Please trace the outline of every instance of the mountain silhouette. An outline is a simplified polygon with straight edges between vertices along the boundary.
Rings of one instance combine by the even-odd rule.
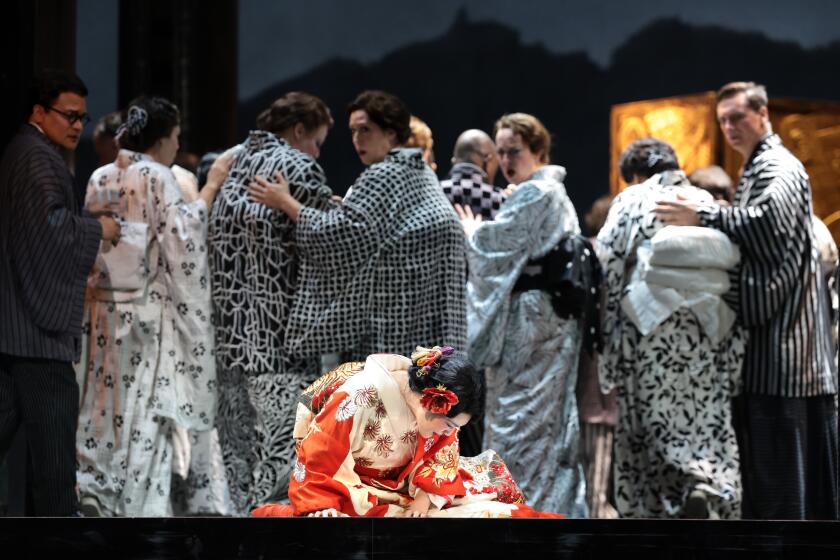
[[[283,81],[239,103],[239,129],[243,139],[259,112],[287,91],[304,90],[319,96],[331,107],[336,122],[319,158],[336,193],[343,193],[363,169],[352,147],[344,108],[363,89],[383,89],[400,96],[414,113],[427,122],[433,131],[439,176],[447,175],[454,140],[461,131],[475,127],[490,131],[496,119],[506,112],[525,111],[540,117],[553,135],[552,162],[567,167],[566,187],[580,215],[609,188],[609,115],[611,104],[709,91],[731,80],[753,80],[766,84],[771,96],[840,100],[840,75],[833,71],[840,56],[840,42],[809,50],[794,43],[775,40],[759,33],[735,31],[716,26],[695,26],[676,19],[660,19],[639,30],[614,52],[609,67],[601,68],[584,53],[552,53],[540,45],[524,44],[518,32],[498,22],[470,22],[462,11],[442,36],[401,48],[368,65],[338,57],[292,79]]]

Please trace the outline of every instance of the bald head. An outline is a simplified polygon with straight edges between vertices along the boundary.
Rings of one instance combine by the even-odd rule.
[[[495,149],[495,145],[489,135],[483,131],[478,129],[470,129],[463,132],[457,139],[454,147],[452,160],[453,164],[462,163],[471,163],[483,169],[488,174],[488,183],[493,183],[498,167],[498,160]]]

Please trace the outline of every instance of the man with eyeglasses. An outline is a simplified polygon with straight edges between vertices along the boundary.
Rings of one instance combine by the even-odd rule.
[[[813,226],[812,193],[808,175],[801,162],[783,146],[779,136],[772,133],[765,87],[752,82],[734,82],[723,86],[717,95],[717,119],[727,143],[745,158],[732,207],[700,206],[685,200],[659,201],[655,212],[665,223],[673,225],[696,225],[715,228],[727,234],[741,249],[742,261],[732,280],[733,289],[725,297],[750,333],[743,368],[744,391],[735,401],[734,423],[738,437],[744,490],[743,511],[744,518],[777,519],[838,519],[836,372],[825,279],[822,273]]]
[[[453,205],[457,204],[470,207],[474,215],[480,215],[485,219],[493,219],[506,197],[506,192],[492,185],[499,167],[499,162],[493,141],[485,132],[477,129],[471,129],[463,132],[456,141],[452,159],[453,166],[447,179],[440,182],[444,193]]]
[[[85,99],[87,88],[75,74],[49,69],[36,76],[30,91],[28,121],[10,142],[0,162],[0,461],[4,458],[20,425],[25,427],[31,477],[27,475],[31,511],[26,513],[38,516],[67,516],[76,514],[75,437],[79,398],[72,362],[80,360],[80,339],[86,281],[102,241],[117,243],[121,226],[109,216],[94,217],[79,207],[74,197],[72,177],[61,152],[72,152],[78,144],[83,127],[88,120]]]

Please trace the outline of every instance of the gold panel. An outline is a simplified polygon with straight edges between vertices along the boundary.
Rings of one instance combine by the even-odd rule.
[[[674,147],[682,168],[689,173],[694,170],[714,163],[718,140],[716,120],[714,112],[714,94],[707,93],[697,95],[629,103],[613,106],[611,114],[611,128],[613,140],[611,144],[611,192],[618,192],[627,186],[620,176],[618,169],[618,162],[621,152],[633,141],[650,136],[666,141]]]
[[[744,159],[725,143],[716,122],[714,91],[701,94],[621,104],[613,106],[611,116],[611,191],[615,193],[626,187],[618,172],[618,156],[632,141],[647,136],[653,136],[669,142],[674,146],[683,169],[688,173],[700,167],[715,164],[722,166],[736,182]],[[769,109],[773,128],[780,136],[783,142],[803,163],[811,179],[815,214],[826,222],[836,241],[840,244],[840,103],[779,98],[771,98]]]

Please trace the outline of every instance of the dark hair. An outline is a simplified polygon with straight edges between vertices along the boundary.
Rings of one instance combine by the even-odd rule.
[[[688,177],[689,182],[695,186],[711,193],[715,199],[719,200],[721,199],[731,203],[733,200],[733,184],[731,179],[724,169],[716,165],[712,165],[698,169],[691,173]]]
[[[122,116],[123,124],[117,138],[119,146],[137,152],[145,152],[155,144],[159,139],[167,137],[179,123],[180,115],[177,106],[165,98],[141,96],[132,101]],[[145,114],[141,124],[134,115]]]
[[[621,153],[619,160],[619,169],[622,177],[627,183],[631,183],[636,175],[648,178],[658,173],[670,170],[679,170],[679,163],[675,152],[671,145],[657,138],[647,137],[633,142]]]
[[[549,132],[540,120],[532,115],[524,113],[513,113],[504,115],[495,122],[493,136],[495,137],[499,130],[506,128],[519,135],[532,153],[539,156],[542,163],[549,163],[550,159],[551,138]]]
[[[197,183],[199,190],[206,184],[209,172],[216,159],[221,155],[221,151],[217,152],[206,152],[201,158],[196,169],[196,173]]]
[[[406,105],[397,97],[387,92],[375,90],[368,90],[359,94],[346,110],[348,115],[358,110],[364,110],[372,122],[384,130],[394,130],[399,145],[405,144],[411,136],[411,130],[410,126],[411,114]]]
[[[584,223],[589,235],[593,237],[597,235],[602,228],[608,215],[611,204],[614,198],[613,194],[608,194],[600,197],[595,201],[584,216]]]
[[[765,86],[751,81],[749,82],[739,81],[741,82],[731,82],[726,84],[719,89],[716,95],[716,104],[725,99],[736,95],[742,92],[746,94],[748,104],[754,111],[758,111],[763,107],[768,106],[768,96]]]
[[[300,123],[304,126],[307,132],[311,132],[324,125],[331,129],[334,122],[328,107],[320,98],[304,92],[294,91],[287,94],[273,102],[270,107],[261,112],[257,118],[256,125],[258,129],[276,134],[280,134]]]
[[[56,69],[45,69],[34,76],[28,94],[28,104],[27,109],[30,113],[35,105],[39,105],[45,108],[51,107],[62,93],[69,92],[77,94],[82,97],[88,96],[88,91],[83,81],[74,73]]]
[[[468,413],[473,419],[483,414],[484,404],[484,377],[472,362],[456,355],[446,355],[440,357],[437,362],[440,367],[433,367],[429,373],[424,375],[417,375],[421,368],[413,364],[408,368],[409,386],[413,392],[420,393],[427,388],[432,388],[442,385],[456,394],[459,400],[457,404],[453,406],[446,415],[451,418],[461,413]]]
[[[93,139],[95,140],[103,136],[110,138],[115,138],[122,123],[122,117],[119,111],[110,113],[99,119],[94,128],[92,134]]]

